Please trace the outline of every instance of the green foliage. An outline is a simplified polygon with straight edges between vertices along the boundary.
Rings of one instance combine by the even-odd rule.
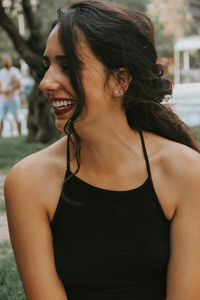
[[[199,68],[200,66],[200,48],[199,50],[192,52],[190,52],[190,66],[197,68]]]
[[[47,0],[40,0],[40,2],[36,15],[39,20],[42,20],[41,24],[41,28],[40,28],[42,32],[44,37],[47,38],[48,33],[50,29],[52,22],[56,19],[57,15],[57,10],[61,8],[65,8],[71,3],[75,2],[77,0],[59,0],[55,1]],[[108,0],[106,1],[120,3],[129,7],[144,11],[146,10],[146,5],[148,4],[149,0]]]
[[[6,210],[4,198],[0,197],[0,213],[5,213]]]
[[[8,34],[0,27],[0,55],[1,57],[4,53],[8,53],[12,56],[14,65],[18,67],[19,67],[19,55],[15,49],[15,48],[12,41],[11,40]],[[12,21],[17,25],[17,20],[16,13],[15,15],[12,11]],[[0,69],[2,66],[2,62],[0,58]]]
[[[41,24],[40,30],[45,39],[47,39],[48,34],[50,30],[52,22],[57,19],[57,10],[62,8],[66,8],[64,7],[69,6],[67,5],[73,1],[67,0],[58,0],[54,1],[50,0],[40,0],[38,9],[37,10],[35,13],[36,18],[39,20],[40,20],[40,26]]]
[[[193,133],[196,138],[196,139],[200,145],[200,124],[199,126],[195,126],[191,128]]]
[[[152,21],[153,21],[155,33],[156,49],[157,49],[158,57],[173,57],[174,38],[174,36],[164,34],[164,25],[159,22],[158,21],[158,20],[154,18]]]
[[[4,179],[4,177],[2,182],[0,182],[0,214],[3,213],[7,212],[6,211],[5,202],[3,192]],[[1,177],[0,180],[2,179]],[[1,214],[0,217],[1,219]]]
[[[24,292],[18,272],[13,254],[10,244],[11,243],[5,242],[1,244],[0,245],[0,300],[26,300]]]
[[[11,40],[6,32],[0,27],[0,57],[4,54],[7,53],[8,53],[12,56],[14,65],[17,66],[18,66],[19,56],[15,49]],[[0,58],[0,68],[2,67],[2,62]]]
[[[67,0],[59,0],[55,1],[49,0],[40,0],[38,8],[35,13],[35,16],[38,21],[40,31],[44,37],[44,41],[47,38],[48,34],[51,24],[56,18],[56,11],[60,8],[64,7],[71,1]],[[14,65],[18,65],[19,56],[15,49],[13,44],[8,34],[0,27],[0,55],[1,57],[3,53],[8,52],[9,52],[14,59]],[[17,26],[17,21],[16,12],[14,13],[13,7],[9,14],[9,15]],[[29,32],[25,21],[25,38],[29,38]],[[1,68],[1,64],[0,62],[0,66]]]
[[[4,138],[0,138],[0,170],[7,170],[10,168],[17,162],[23,158],[33,153],[41,150],[47,146],[43,144],[39,143],[26,143],[25,137],[20,137]]]
[[[128,7],[142,11],[145,11],[148,3],[151,1],[149,0],[111,0],[108,2],[114,2],[122,4],[127,6]]]

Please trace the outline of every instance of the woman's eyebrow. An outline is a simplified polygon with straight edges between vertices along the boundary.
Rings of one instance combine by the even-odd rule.
[[[63,55],[56,55],[55,58],[55,60],[60,61],[66,60],[67,58],[67,56]],[[48,56],[44,55],[42,57],[42,61],[46,62],[50,62],[50,60]]]

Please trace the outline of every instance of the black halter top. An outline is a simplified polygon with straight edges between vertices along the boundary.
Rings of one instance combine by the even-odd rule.
[[[67,169],[65,178],[70,178],[64,182],[61,194],[51,225],[53,239],[56,269],[65,288],[68,300],[163,300],[166,296],[166,276],[169,257],[169,232],[170,222],[166,219],[155,192],[151,176],[151,172],[142,132],[139,131],[148,173],[148,178],[140,187],[125,191],[112,191],[96,187],[87,183],[75,176],[71,176],[70,164],[69,141],[67,147]]]

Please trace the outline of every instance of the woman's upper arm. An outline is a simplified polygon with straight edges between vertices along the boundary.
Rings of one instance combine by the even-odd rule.
[[[52,238],[48,216],[45,210],[45,206],[42,198],[45,197],[45,188],[42,189],[44,183],[36,177],[30,168],[19,166],[14,167],[8,175],[5,184],[5,193],[8,222],[11,240],[18,268],[26,294],[28,300],[42,300],[46,299],[51,300],[68,300],[62,284],[56,272],[54,261],[53,247]]]
[[[179,187],[180,191],[180,199],[179,199],[175,215],[172,221],[170,234],[171,252],[168,269],[167,284],[167,300],[195,300],[200,299],[200,166],[200,162],[199,157],[190,163],[192,164],[183,166],[181,171],[183,172],[182,181]],[[179,185],[178,181],[176,185]]]

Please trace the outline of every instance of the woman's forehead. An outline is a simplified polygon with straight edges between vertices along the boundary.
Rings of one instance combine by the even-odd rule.
[[[50,54],[59,55],[65,55],[65,52],[66,51],[67,53],[67,49],[63,50],[63,49],[59,40],[59,32],[58,34],[59,29],[59,25],[56,25],[53,29],[49,35],[47,42],[45,51],[44,55],[45,55],[49,56]],[[77,51],[77,54],[78,56],[81,61],[87,64],[88,63],[95,63],[99,62],[87,44],[87,43],[84,37],[83,39],[83,34],[79,35],[80,38],[76,46],[75,44],[76,49],[73,50]]]
[[[64,55],[64,52],[59,41],[58,32],[58,30],[57,25],[51,32],[48,37],[45,50],[44,55],[48,55],[58,53],[56,54]]]

